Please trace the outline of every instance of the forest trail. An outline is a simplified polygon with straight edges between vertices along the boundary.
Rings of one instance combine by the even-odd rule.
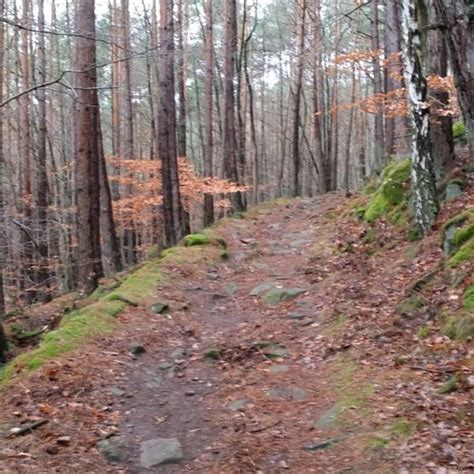
[[[448,429],[463,430],[444,421],[444,434],[423,430],[420,443],[414,435],[418,423],[416,401],[425,403],[425,418],[443,402],[433,401],[430,407],[418,385],[419,373],[393,363],[394,358],[408,356],[414,347],[412,321],[396,317],[393,305],[403,297],[403,282],[416,277],[426,267],[412,268],[401,243],[385,250],[375,259],[352,250],[363,228],[340,218],[346,202],[336,194],[311,199],[300,199],[260,206],[241,219],[231,219],[217,228],[227,243],[230,259],[218,262],[183,262],[175,267],[172,280],[160,286],[153,300],[137,308],[131,307],[119,317],[119,329],[62,362],[49,363],[20,393],[12,393],[3,401],[11,406],[27,395],[29,402],[18,403],[17,411],[48,417],[51,422],[26,436],[9,439],[1,450],[2,472],[146,472],[169,473],[187,472],[338,473],[399,472],[402,467],[436,470],[445,449]],[[148,308],[157,301],[169,303],[171,311],[156,315]],[[457,449],[455,462],[464,463],[463,453],[470,448],[467,444]],[[433,248],[424,258],[438,257],[439,249]],[[165,459],[177,462],[159,465]]]

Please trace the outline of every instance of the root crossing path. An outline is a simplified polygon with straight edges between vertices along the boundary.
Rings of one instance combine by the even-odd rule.
[[[57,367],[50,365],[31,382],[30,393],[55,415],[52,423],[17,441],[11,451],[26,453],[23,458],[4,457],[6,469],[43,472],[271,473],[398,472],[403,456],[407,456],[407,439],[390,433],[373,434],[388,424],[399,408],[389,389],[394,382],[384,361],[394,334],[377,321],[389,299],[398,296],[393,288],[389,297],[381,295],[373,281],[393,278],[390,257],[375,266],[340,250],[343,230],[337,228],[342,198],[332,195],[310,200],[296,200],[261,206],[241,219],[232,219],[219,225],[217,230],[227,242],[229,258],[223,261],[204,257],[176,262],[171,278],[161,285],[147,307],[130,308],[119,317],[119,328],[112,334],[95,342]],[[51,377],[50,388],[38,388],[46,375]],[[376,443],[391,445],[391,449],[378,450]],[[157,303],[170,305],[165,311]]]

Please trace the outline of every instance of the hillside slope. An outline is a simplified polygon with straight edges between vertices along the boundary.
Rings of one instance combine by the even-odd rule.
[[[334,194],[312,199],[281,201],[256,208],[241,219],[224,220],[209,234],[188,239],[188,247],[169,250],[164,260],[154,262],[153,284],[140,290],[143,275],[137,280],[132,294],[121,294],[120,286],[109,300],[122,303],[116,322],[103,334],[88,333],[88,341],[59,357],[42,360],[41,367],[28,375],[25,364],[10,367],[0,406],[3,437],[0,455],[3,472],[384,472],[467,472],[473,468],[472,405],[473,353],[469,328],[453,332],[453,325],[472,323],[472,258],[451,266],[440,245],[443,223],[473,205],[473,196],[466,192],[445,207],[433,235],[415,242],[407,229],[379,218],[370,225],[355,217],[359,205]],[[20,435],[14,430],[39,421],[45,423]]]

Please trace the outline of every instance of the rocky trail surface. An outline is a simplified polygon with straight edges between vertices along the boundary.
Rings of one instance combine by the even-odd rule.
[[[344,204],[339,196],[331,195],[314,199],[289,201],[257,208],[241,219],[232,219],[217,227],[228,246],[229,259],[220,261],[203,258],[179,262],[170,270],[173,277],[159,286],[148,305],[132,306],[119,316],[118,329],[61,360],[48,364],[21,386],[7,392],[2,408],[8,411],[8,428],[27,416],[29,420],[45,419],[49,422],[23,436],[7,437],[0,449],[1,472],[5,472],[264,473],[471,472],[469,418],[471,411],[468,391],[441,398],[435,391],[449,378],[449,371],[426,363],[429,351],[437,344],[450,351],[448,340],[422,342],[415,336],[420,320],[395,312],[395,306],[403,297],[408,282],[421,275],[439,256],[439,246],[428,247],[418,262],[409,251],[412,247],[401,240],[373,255],[358,241],[365,231],[361,224],[338,221]],[[467,348],[456,346],[450,359],[453,364],[466,357]],[[421,318],[430,317],[427,307]]]

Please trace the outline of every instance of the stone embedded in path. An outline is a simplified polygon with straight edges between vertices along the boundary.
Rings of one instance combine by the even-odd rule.
[[[256,287],[250,292],[250,296],[258,296],[263,293],[271,290],[275,288],[276,284],[272,282],[266,282],[261,284]]]
[[[180,442],[175,438],[158,438],[147,441],[141,443],[140,465],[144,468],[150,468],[161,465],[173,463],[179,463],[184,458]]]
[[[126,395],[126,392],[123,390],[117,387],[109,387],[106,391],[112,395],[119,397],[122,397]]]
[[[270,372],[274,374],[285,373],[289,371],[289,366],[285,365],[275,365],[271,367],[270,368]]]
[[[227,407],[230,411],[239,412],[239,411],[243,411],[247,404],[248,404],[248,400],[246,399],[240,399],[239,400],[235,400],[235,401],[230,403]]]
[[[334,438],[330,439],[318,442],[314,442],[304,447],[305,450],[310,451],[316,451],[328,448],[342,441],[344,439],[342,438]]]
[[[278,401],[282,400],[289,401],[300,401],[304,400],[308,398],[308,392],[302,388],[294,387],[283,387],[281,388],[277,388],[269,389],[265,392],[268,398],[273,401]]]
[[[263,302],[269,305],[275,305],[283,301],[289,300],[295,298],[300,295],[305,293],[309,290],[301,288],[277,288],[275,287],[266,293],[263,298]]]
[[[178,361],[185,360],[186,358],[187,353],[186,349],[182,347],[178,347],[172,352],[171,352],[170,356],[174,361]]]
[[[111,439],[106,439],[108,440],[103,440],[97,443],[97,448],[99,452],[103,455],[108,462],[113,463],[119,463],[125,461],[126,457],[125,453],[122,446],[118,442]]]
[[[288,313],[288,317],[293,320],[301,320],[307,317],[307,315],[306,314],[301,312],[295,311],[296,312],[292,312]]]
[[[145,347],[142,345],[138,343],[133,343],[129,345],[129,351],[134,355],[140,355],[145,353],[146,351]]]
[[[231,283],[226,284],[224,287],[224,291],[226,295],[230,296],[234,296],[239,291],[239,287],[234,283],[231,282]]]
[[[156,314],[162,314],[168,310],[169,309],[169,305],[167,303],[159,302],[155,302],[150,308],[151,311]]]

